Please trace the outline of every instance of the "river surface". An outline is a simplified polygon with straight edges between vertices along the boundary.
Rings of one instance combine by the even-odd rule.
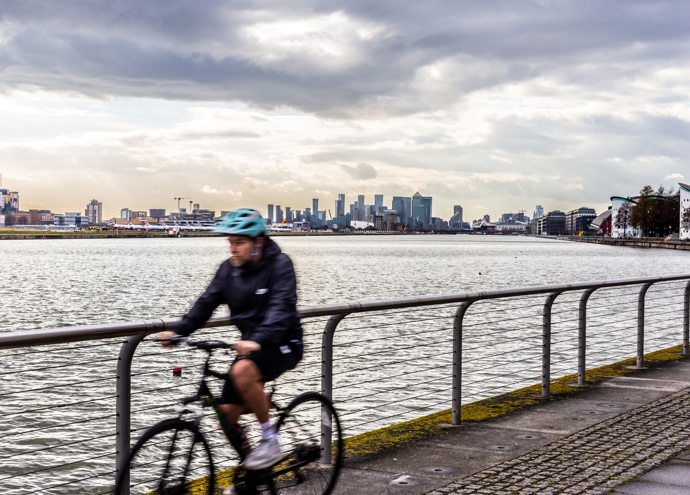
[[[294,262],[298,278],[299,302],[302,306],[584,281],[690,273],[690,253],[659,249],[639,249],[521,237],[412,235],[408,236],[279,237],[275,240]],[[0,242],[0,332],[180,316],[191,306],[228,254],[224,238],[169,239],[28,240]],[[5,493],[106,493],[111,486],[114,455],[115,366],[122,338],[104,342],[92,342],[0,352],[0,432],[0,489]],[[347,436],[449,408],[453,306],[348,316],[339,327],[335,342],[334,395]],[[541,307],[544,296],[475,303],[466,317],[463,338],[463,403],[539,382],[541,359]],[[132,438],[136,439],[146,426],[177,413],[176,400],[193,392],[201,357],[187,349],[162,352],[154,343],[144,341],[137,353],[133,369]],[[595,293],[590,302],[588,353],[589,367],[634,355],[638,288]],[[682,287],[679,283],[654,286],[648,295],[648,351],[680,342]],[[576,371],[578,294],[561,296],[554,307],[552,377]],[[283,402],[299,392],[320,388],[320,340],[325,318],[305,321],[307,353],[301,366],[287,374],[276,396]],[[213,446],[222,466],[231,466],[235,460],[217,437]],[[233,340],[238,335],[231,329],[204,330],[198,334]],[[173,364],[184,368],[181,380],[170,377]],[[226,367],[229,355],[218,358],[217,366]]]

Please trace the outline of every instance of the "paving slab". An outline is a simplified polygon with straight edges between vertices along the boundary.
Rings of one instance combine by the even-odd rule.
[[[686,361],[655,366],[638,372],[633,376],[611,378],[572,397],[544,402],[515,413],[491,420],[450,428],[437,436],[372,456],[348,461],[337,494],[430,494],[434,495],[487,494],[588,494],[618,493],[654,495],[690,494],[690,367]],[[677,454],[677,460],[666,462]]]
[[[630,483],[618,488],[612,493],[635,495],[690,495],[690,488],[676,486],[672,486],[647,482],[639,481]]]
[[[641,480],[669,485],[680,486],[690,488],[690,463],[679,461],[672,461],[647,473],[641,477]]]

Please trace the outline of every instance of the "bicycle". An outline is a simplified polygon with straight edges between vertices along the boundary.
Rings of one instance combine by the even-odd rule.
[[[214,351],[232,349],[232,345],[219,341],[191,341],[185,338],[175,339],[192,347],[206,351],[207,355],[197,393],[182,400],[183,408],[177,417],[161,421],[148,429],[134,445],[119,469],[115,491],[116,495],[142,494],[173,495],[215,495],[219,493],[211,448],[200,428],[205,410],[212,407],[227,438],[237,438],[237,432],[229,425],[219,407],[218,401],[206,382],[209,376],[228,381],[230,375],[211,370],[209,362]],[[247,471],[239,467],[235,469],[233,479],[239,495],[266,493],[272,495],[295,495],[304,493],[330,495],[336,484],[342,465],[343,446],[342,431],[338,415],[330,400],[316,392],[305,392],[292,399],[287,407],[282,408],[273,401],[275,386],[269,397],[271,407],[277,414],[276,428],[280,435],[284,457],[272,466],[260,471]],[[333,437],[330,451],[321,447],[321,438],[325,435]],[[201,405],[192,419],[184,419],[192,413],[186,406],[194,403]],[[327,425],[331,417],[331,428],[329,433]],[[238,452],[241,462],[245,454]]]

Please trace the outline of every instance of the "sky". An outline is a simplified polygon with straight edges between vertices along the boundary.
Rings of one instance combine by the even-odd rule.
[[[502,0],[464,1],[296,1],[79,0],[0,0],[0,170],[5,188],[20,192],[20,208],[45,208],[57,212],[83,210],[91,198],[103,201],[106,217],[119,216],[120,208],[177,210],[177,196],[218,212],[248,205],[265,213],[268,202],[303,210],[318,196],[321,209],[333,208],[338,193],[345,193],[348,205],[361,193],[373,204],[373,194],[382,194],[388,206],[393,195],[410,196],[417,191],[433,198],[433,216],[449,219],[455,205],[463,205],[466,220],[523,210],[530,216],[538,203],[547,211],[588,206],[603,211],[612,195],[633,195],[646,184],[672,186],[690,178],[690,5],[685,1]]]

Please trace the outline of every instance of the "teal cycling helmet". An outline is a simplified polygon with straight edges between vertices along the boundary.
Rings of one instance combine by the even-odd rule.
[[[239,235],[254,238],[260,237],[266,235],[266,227],[263,219],[258,211],[248,208],[242,208],[226,214],[215,226],[214,231],[228,235]]]

